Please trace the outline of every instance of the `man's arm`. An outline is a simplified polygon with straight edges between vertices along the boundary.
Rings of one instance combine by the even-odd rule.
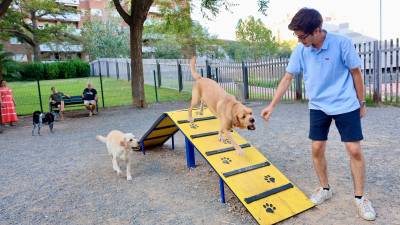
[[[268,120],[271,115],[273,110],[280,101],[282,97],[285,93],[291,84],[293,77],[294,76],[290,73],[286,72],[279,84],[276,92],[271,102],[267,107],[262,110],[261,115],[265,120]]]
[[[365,116],[365,105],[364,86],[362,74],[360,68],[353,68],[355,69],[351,69],[350,71],[352,75],[357,97],[360,103],[360,112],[361,118]]]

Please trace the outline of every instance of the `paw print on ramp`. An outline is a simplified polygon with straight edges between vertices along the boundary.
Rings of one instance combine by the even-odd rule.
[[[193,123],[191,125],[190,123],[190,128],[195,129],[199,127],[197,124]]]
[[[266,212],[270,213],[274,213],[276,209],[276,207],[272,204],[267,203],[262,206],[265,208]]]
[[[229,164],[233,161],[231,159],[226,157],[222,157],[221,159],[222,163],[227,164]]]
[[[269,175],[265,175],[267,176],[264,176],[264,180],[268,183],[275,183],[275,178]]]

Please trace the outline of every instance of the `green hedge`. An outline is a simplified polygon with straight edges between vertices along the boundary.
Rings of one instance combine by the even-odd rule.
[[[78,60],[72,60],[70,61],[59,62],[45,63],[22,63],[18,64],[17,69],[20,75],[20,80],[35,80],[38,78],[41,80],[49,80],[58,79],[75,78],[86,77],[90,76],[90,68],[89,63]]]

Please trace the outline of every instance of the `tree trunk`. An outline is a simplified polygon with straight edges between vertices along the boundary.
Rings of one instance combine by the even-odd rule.
[[[4,15],[11,4],[12,0],[3,0],[0,4],[0,17],[2,17]]]
[[[132,95],[132,101],[133,107],[142,108],[148,107],[145,101],[144,86],[143,64],[142,57],[142,40],[143,26],[143,22],[138,22],[130,26],[130,44],[131,54],[130,52],[131,60],[131,71],[132,77],[131,81]]]
[[[33,37],[32,38],[34,45],[32,46],[33,48],[34,59],[32,60],[35,62],[39,62],[41,61],[40,56],[40,45],[36,35],[33,31],[32,33]],[[32,24],[32,30],[35,31],[38,29],[37,24],[37,22],[36,11],[32,11],[30,12]]]
[[[35,62],[39,62],[41,61],[40,56],[40,47],[35,40],[35,37],[34,39],[35,45],[31,47],[33,47],[33,53],[34,57],[33,61]]]

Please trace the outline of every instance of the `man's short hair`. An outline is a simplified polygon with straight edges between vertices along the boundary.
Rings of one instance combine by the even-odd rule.
[[[321,27],[322,27],[322,24],[323,20],[321,15],[317,10],[309,8],[301,8],[295,15],[288,26],[289,30],[296,31],[302,31],[306,34],[311,34],[316,28]]]

